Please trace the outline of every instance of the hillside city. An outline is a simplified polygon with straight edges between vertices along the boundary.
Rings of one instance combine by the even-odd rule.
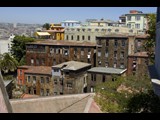
[[[158,56],[160,47],[157,41],[160,35],[155,32],[159,30],[160,12],[159,6],[157,9],[157,13],[143,13],[143,11],[131,10],[119,16],[118,21],[115,21],[107,19],[88,19],[84,22],[73,20],[65,20],[59,23],[30,24],[18,23],[0,23],[0,86],[1,84],[0,95],[5,96],[0,98],[1,103],[0,112],[29,113],[41,112],[58,113],[98,113],[139,112],[160,112],[160,99],[159,101],[160,89],[159,84],[160,71],[159,54]],[[144,96],[148,96],[150,100],[143,99]],[[157,104],[150,107],[150,102]]]

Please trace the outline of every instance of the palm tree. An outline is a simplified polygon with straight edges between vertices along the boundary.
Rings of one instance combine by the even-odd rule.
[[[5,101],[4,102],[4,105],[2,105],[2,109],[5,105],[7,109],[6,113],[7,112],[12,112],[12,108],[10,103],[9,100],[8,95],[6,91],[5,86],[3,81],[3,77],[1,72],[4,71],[5,73],[9,71],[15,71],[17,67],[17,61],[12,57],[11,57],[9,53],[4,53],[2,56],[0,53],[0,87],[1,93],[2,97],[1,95],[1,100]]]

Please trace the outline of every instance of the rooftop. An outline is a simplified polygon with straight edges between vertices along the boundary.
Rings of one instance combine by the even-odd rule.
[[[79,94],[54,96],[48,96],[35,98],[19,99],[11,99],[10,102],[14,113],[86,113],[90,112],[95,113],[101,113],[100,109],[99,108],[97,104],[95,103],[93,98],[95,94],[93,93],[87,93],[83,94]],[[94,105],[93,103],[94,101]],[[96,104],[96,108],[95,106]],[[40,110],[39,108],[40,106]]]
[[[37,95],[25,94],[25,93],[20,97],[24,99],[27,98],[31,98],[40,97]]]
[[[74,42],[62,40],[57,40],[59,41],[55,40],[37,40],[36,42],[26,43],[28,44],[43,45],[48,45],[63,46],[83,46],[96,47],[96,44],[95,43],[85,42],[78,41]]]
[[[54,68],[62,68],[63,66],[63,70],[78,70],[85,67],[91,66],[92,65],[87,63],[74,61],[68,61],[70,62],[65,62],[51,67]],[[65,66],[65,67],[64,68],[64,66]]]
[[[40,74],[44,74],[51,75],[51,67],[45,66],[30,66],[25,72],[25,73],[29,73]]]
[[[102,67],[94,67],[88,70],[88,72],[102,73],[109,74],[122,74],[128,69],[120,69],[116,68]]]

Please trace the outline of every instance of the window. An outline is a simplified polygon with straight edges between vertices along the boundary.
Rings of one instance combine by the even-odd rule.
[[[46,96],[49,96],[49,89],[46,89]]]
[[[33,89],[34,94],[36,94],[36,88]]]
[[[39,65],[39,59],[37,57],[36,61],[36,65]]]
[[[82,40],[86,39],[85,38],[85,36],[82,36]]]
[[[81,48],[81,55],[84,55],[84,50],[85,49]]]
[[[118,45],[118,44],[117,40],[115,40],[114,45],[116,48]]]
[[[102,75],[102,82],[105,82],[106,77],[104,76],[106,75]]]
[[[131,21],[131,16],[127,16],[127,20],[130,21]]]
[[[91,74],[91,81],[96,81],[96,74]]]
[[[120,54],[120,58],[124,58],[124,52],[123,50]]]
[[[116,29],[115,32],[119,32],[119,29]]]
[[[54,72],[59,72],[59,69],[54,69]]]
[[[73,34],[71,37],[71,40],[73,40]]]
[[[101,55],[101,50],[98,50],[98,57],[102,56]]]
[[[28,93],[31,94],[31,88],[29,86],[28,90]]]
[[[29,82],[31,82],[30,77],[29,75],[27,78],[28,83]]]
[[[140,29],[140,24],[135,24],[135,28]]]
[[[20,70],[20,77],[22,74],[22,70]]]
[[[101,40],[97,40],[97,44],[100,45],[102,45]]]
[[[95,29],[96,32],[100,31],[98,30],[100,29]]]
[[[137,15],[136,17],[135,15],[135,18],[138,22],[140,20],[141,16]]]
[[[121,63],[120,65],[120,69],[121,67],[123,70],[124,66],[124,63]]]
[[[44,77],[41,77],[40,81],[41,79],[41,83],[44,83]]]
[[[110,41],[106,40],[106,46],[109,46],[109,42]]]
[[[127,24],[127,27],[130,28],[131,28],[131,24]]]
[[[92,29],[88,29],[89,33],[91,30]]]
[[[80,31],[79,27],[77,30],[78,31]]]
[[[117,64],[118,63],[114,62],[114,66],[112,67],[116,68]]]
[[[108,32],[111,32],[111,29],[108,29]]]
[[[43,58],[41,59],[42,65],[45,65],[45,59]]]
[[[101,61],[99,59],[98,63],[99,67],[101,65]]]
[[[40,95],[43,96],[44,96],[44,89],[41,89],[40,91]]]
[[[122,40],[121,43],[122,43],[122,47],[126,46],[125,45],[125,40]]]
[[[85,32],[85,29],[82,29],[83,32]]]
[[[34,59],[32,57],[31,59],[31,63],[33,66],[34,62]]]
[[[69,50],[65,49],[64,51],[64,55],[67,56],[68,56],[69,52]]]
[[[141,45],[141,40],[138,40],[137,43],[137,47],[140,47]]]
[[[106,48],[105,57],[108,57],[108,48]]]
[[[108,67],[108,62],[105,62],[105,66]]]
[[[66,37],[66,40],[68,40],[68,34]]]
[[[67,89],[72,89],[72,83],[67,83]]]
[[[79,35],[77,35],[77,41],[79,41]]]
[[[72,28],[71,31],[74,31],[74,28]]]
[[[88,36],[88,40],[90,40],[90,36]]]
[[[114,51],[114,58],[117,58],[117,51]]]
[[[46,77],[46,83],[49,83],[49,77]]]
[[[76,56],[77,52],[77,48],[74,48],[74,53]]]
[[[57,79],[54,79],[54,84],[57,84]]]
[[[36,76],[33,76],[33,83],[36,84]]]

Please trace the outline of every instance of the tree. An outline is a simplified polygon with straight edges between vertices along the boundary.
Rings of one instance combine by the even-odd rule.
[[[50,26],[50,24],[49,23],[45,23],[43,26],[43,28],[46,28],[44,29],[49,30]]]
[[[26,45],[25,44],[29,42],[33,42],[34,40],[34,38],[27,37],[23,36],[15,36],[12,42],[13,43],[11,47],[11,52],[14,58],[19,62],[21,63],[18,65],[24,65],[25,63],[26,48]]]
[[[130,107],[134,104],[135,105],[137,104],[133,102],[135,101],[130,99],[134,99],[138,93],[139,94],[148,94],[148,90],[152,89],[151,88],[151,82],[149,78],[149,77],[144,75],[144,76],[139,77],[135,76],[119,77],[117,77],[115,81],[111,81],[111,80],[104,83],[100,84],[97,86],[96,87],[96,92],[95,101],[99,104],[102,111],[105,112],[117,113],[118,112],[132,112],[134,108]],[[138,98],[145,99],[145,96],[141,95],[141,96],[143,96]],[[139,109],[136,108],[137,109],[133,111],[135,112],[139,112]],[[154,109],[155,105],[151,108]],[[139,102],[140,100],[138,101],[136,98],[137,102]],[[141,104],[140,103],[136,103],[139,104]],[[149,104],[151,103],[146,103]]]
[[[156,14],[149,14],[147,15],[148,23],[148,28],[147,32],[149,35],[148,39],[145,44],[144,47],[147,52],[150,59],[153,64],[154,62],[154,51],[156,36]]]
[[[10,71],[15,71],[17,68],[18,62],[8,53],[3,53],[5,54],[1,55],[0,60],[0,76],[3,80],[2,72],[1,74],[2,70],[4,73],[8,73]]]

